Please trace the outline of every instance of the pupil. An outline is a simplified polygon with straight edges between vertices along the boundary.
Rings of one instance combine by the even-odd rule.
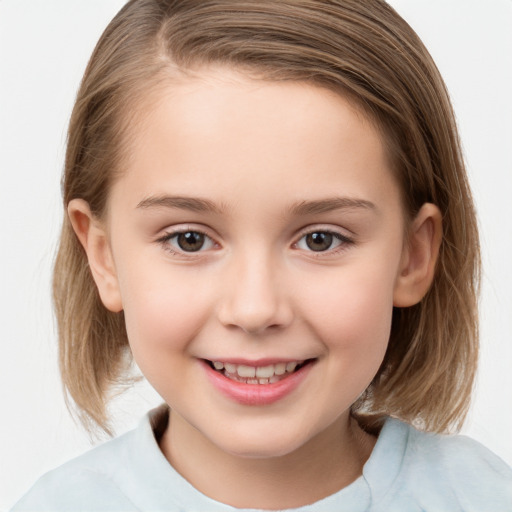
[[[204,244],[204,240],[205,236],[201,233],[195,232],[188,232],[179,234],[177,240],[179,247],[183,250],[187,252],[194,252],[200,250]]]
[[[309,249],[317,252],[324,251],[330,248],[332,244],[333,239],[333,235],[329,233],[324,233],[318,232],[316,233],[311,233],[306,236],[306,243]]]

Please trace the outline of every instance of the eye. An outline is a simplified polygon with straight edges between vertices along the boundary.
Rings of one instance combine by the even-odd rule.
[[[167,248],[173,252],[179,252],[192,253],[213,248],[215,244],[213,240],[204,233],[197,231],[187,230],[189,231],[183,231],[171,233],[168,233],[163,237],[157,240],[168,247]]]
[[[303,250],[318,252],[324,252],[335,249],[344,244],[349,244],[353,241],[339,233],[327,231],[318,231],[314,231],[306,234],[297,242],[296,247]]]

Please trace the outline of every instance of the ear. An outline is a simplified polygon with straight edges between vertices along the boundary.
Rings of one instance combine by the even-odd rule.
[[[93,215],[87,202],[81,199],[72,199],[68,205],[68,215],[74,230],[87,255],[89,266],[104,306],[112,312],[118,312],[123,310],[120,291],[111,250],[106,230],[102,222]]]
[[[394,307],[407,307],[419,303],[431,286],[434,276],[436,263],[442,238],[442,216],[438,207],[430,203],[425,203],[421,208],[413,221],[408,233],[408,237],[405,244],[398,276],[395,284],[394,297]]]

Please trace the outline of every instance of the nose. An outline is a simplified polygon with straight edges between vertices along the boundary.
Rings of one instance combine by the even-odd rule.
[[[294,317],[291,302],[288,298],[282,273],[279,266],[268,257],[254,254],[243,258],[231,266],[229,272],[222,276],[222,297],[218,307],[218,319],[226,327],[237,328],[247,333],[260,335],[266,332],[281,329],[289,325]]]

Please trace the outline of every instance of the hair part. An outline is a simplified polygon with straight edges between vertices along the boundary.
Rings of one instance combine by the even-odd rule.
[[[74,198],[86,199],[94,215],[103,217],[108,207],[108,193],[130,156],[131,127],[137,124],[141,105],[154,88],[207,65],[226,66],[267,81],[299,81],[325,87],[352,99],[380,130],[401,188],[405,212],[411,220],[426,201],[436,204],[442,212],[444,234],[433,284],[424,299],[414,307],[394,310],[391,334],[387,353],[377,376],[353,407],[353,414],[367,427],[389,414],[429,431],[442,432],[460,428],[468,409],[477,362],[478,344],[477,303],[480,263],[477,223],[454,116],[445,85],[429,53],[409,25],[383,0],[236,0],[131,0],[125,5],[104,32],[86,69],[70,122],[63,183],[64,207]],[[66,388],[87,427],[96,424],[108,431],[106,407],[108,393],[126,374],[129,349],[123,314],[108,312],[101,302],[87,264],[86,256],[66,216],[54,271],[54,299],[59,332],[61,374]]]

